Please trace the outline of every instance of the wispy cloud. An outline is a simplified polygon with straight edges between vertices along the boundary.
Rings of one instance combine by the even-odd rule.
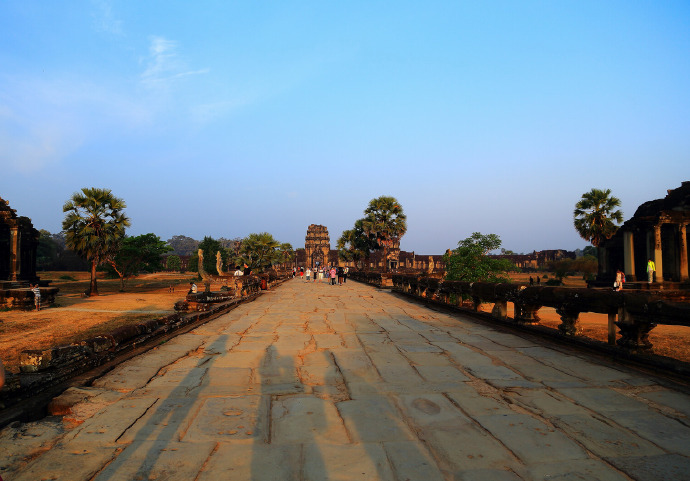
[[[160,36],[152,36],[150,39],[149,54],[145,71],[141,75],[141,81],[146,87],[154,89],[165,89],[171,86],[174,81],[186,77],[208,73],[209,69],[190,70],[179,56],[177,52],[177,42],[165,38]]]
[[[111,34],[118,35],[122,35],[122,24],[120,20],[116,18],[113,12],[112,6],[110,2],[106,0],[91,0],[93,7],[93,11],[92,16],[94,20],[95,27],[97,31],[104,32]]]

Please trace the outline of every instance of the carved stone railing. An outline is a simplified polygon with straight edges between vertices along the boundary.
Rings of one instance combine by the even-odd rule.
[[[690,302],[677,302],[670,298],[646,291],[614,291],[582,288],[533,287],[516,284],[471,283],[458,281],[445,281],[434,278],[393,274],[392,279],[394,290],[419,298],[478,312],[481,303],[493,303],[492,317],[521,325],[537,325],[541,322],[537,311],[544,306],[554,308],[560,317],[559,332],[566,336],[575,336],[582,333],[579,323],[580,313],[589,312],[609,315],[609,344],[613,344],[632,352],[649,352],[653,347],[648,334],[658,324],[690,326]],[[509,302],[514,304],[514,316],[511,320],[507,315]],[[618,326],[620,338],[616,341],[614,326]]]

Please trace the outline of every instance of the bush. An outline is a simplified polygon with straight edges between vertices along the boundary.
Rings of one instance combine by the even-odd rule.
[[[77,281],[77,279],[72,276],[68,275],[63,275],[59,277],[60,280],[73,281]]]

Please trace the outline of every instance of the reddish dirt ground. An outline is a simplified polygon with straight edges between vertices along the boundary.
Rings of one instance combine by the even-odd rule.
[[[40,273],[41,279],[53,281],[52,285],[61,289],[56,301],[56,306],[39,311],[0,311],[0,357],[11,372],[18,372],[20,351],[27,349],[42,349],[77,342],[109,331],[119,326],[162,316],[172,312],[175,301],[182,299],[188,290],[192,275],[161,273],[140,276],[127,281],[124,292],[120,292],[120,280],[98,280],[100,297],[82,298],[80,293],[85,291],[89,282],[89,273],[59,272]],[[657,326],[650,335],[656,353],[690,363],[690,327]],[[608,334],[607,315],[584,313],[579,317],[584,336],[606,342]],[[553,308],[543,308],[538,312],[543,325],[554,328],[560,324],[560,319]],[[565,278],[565,287],[585,287],[584,281],[580,278]],[[512,278],[517,282],[528,282],[529,274],[515,274]],[[220,285],[213,285],[212,290],[220,289]],[[176,290],[170,293],[171,285]],[[512,308],[509,303],[509,316]],[[490,305],[483,310],[490,310]]]

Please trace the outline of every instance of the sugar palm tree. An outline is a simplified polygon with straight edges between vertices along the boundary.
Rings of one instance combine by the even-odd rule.
[[[581,200],[577,202],[574,212],[574,224],[575,228],[581,237],[597,247],[605,240],[613,236],[618,228],[617,224],[623,223],[623,214],[620,210],[616,210],[620,205],[620,201],[617,197],[612,197],[610,189],[602,190],[594,188],[589,192],[583,194]]]
[[[370,201],[369,206],[364,210],[365,217],[363,220],[363,229],[366,234],[375,238],[377,244],[383,250],[384,270],[388,271],[388,254],[395,241],[400,239],[406,232],[406,217],[400,204],[394,197],[388,196],[381,196]]]
[[[96,268],[115,254],[125,233],[125,228],[131,224],[122,210],[127,206],[122,199],[115,197],[109,189],[89,188],[83,188],[80,192],[74,193],[69,201],[64,204],[63,210],[66,214],[62,224],[66,237],[67,246],[91,262],[91,278],[89,296],[97,296]]]

